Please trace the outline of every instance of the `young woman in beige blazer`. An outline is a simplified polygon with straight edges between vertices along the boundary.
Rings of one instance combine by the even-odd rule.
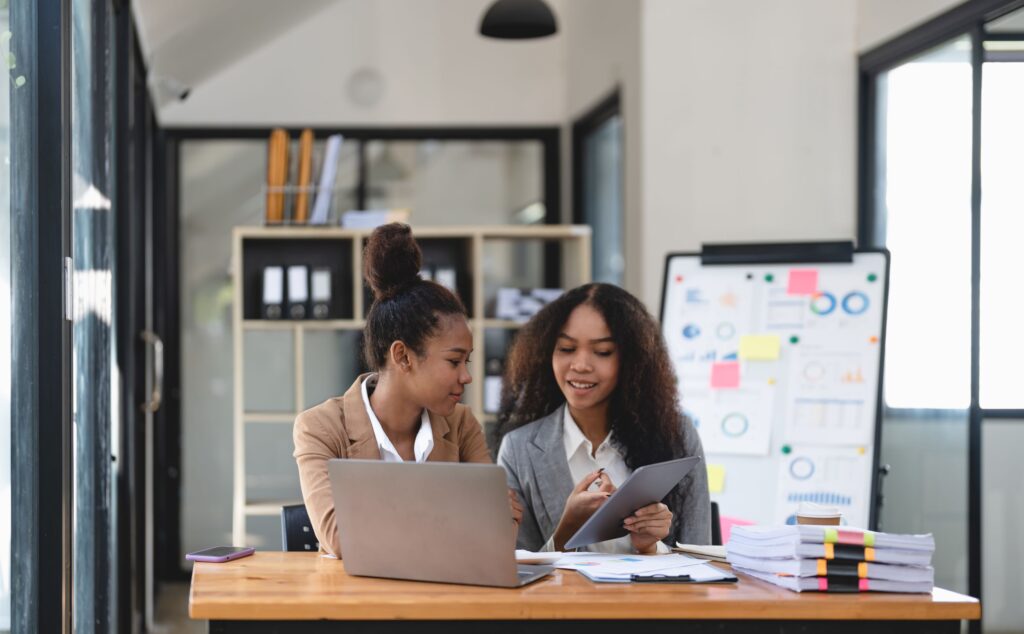
[[[468,369],[473,342],[464,305],[450,290],[420,278],[421,254],[408,226],[395,223],[380,227],[371,234],[364,255],[364,272],[375,298],[364,328],[364,355],[372,373],[360,375],[344,395],[326,401],[298,415],[293,429],[294,450],[305,504],[322,551],[341,557],[327,463],[332,458],[382,459],[388,461],[492,462],[479,424],[469,409],[458,402],[471,378]],[[522,508],[512,499],[513,515],[518,523]]]

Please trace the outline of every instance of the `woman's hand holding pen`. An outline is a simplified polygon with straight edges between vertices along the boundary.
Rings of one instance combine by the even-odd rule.
[[[567,500],[561,519],[554,533],[554,550],[559,551],[563,548],[565,543],[579,528],[607,499],[616,490],[610,478],[600,469],[587,475],[575,486]],[[598,489],[594,491],[589,490],[594,483],[598,483]]]
[[[656,552],[657,543],[669,535],[673,514],[664,503],[656,503],[638,509],[634,514],[624,520],[623,527],[629,532],[634,549],[641,554],[652,554]]]

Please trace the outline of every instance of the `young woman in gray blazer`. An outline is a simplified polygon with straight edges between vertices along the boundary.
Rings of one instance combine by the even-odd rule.
[[[676,378],[658,325],[640,301],[622,289],[609,284],[589,284],[570,291],[544,308],[519,332],[508,357],[498,427],[501,443],[497,460],[507,470],[509,485],[524,506],[518,534],[518,547],[530,550],[558,550],[625,479],[640,466],[688,456],[704,456],[700,439],[692,423],[679,409]],[[673,543],[710,544],[710,504],[706,469],[702,462],[663,501],[640,509],[624,521],[628,536],[592,546],[593,550],[608,552],[668,553]]]

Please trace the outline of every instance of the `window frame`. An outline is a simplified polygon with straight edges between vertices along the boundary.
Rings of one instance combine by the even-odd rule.
[[[22,520],[12,522],[12,566],[11,631],[69,632],[71,627],[72,591],[71,582],[72,427],[70,413],[71,367],[71,321],[65,317],[65,263],[70,254],[71,165],[70,64],[70,0],[38,0],[10,3],[11,31],[19,36],[12,39],[12,49],[27,80],[11,101],[11,252],[12,300],[12,372],[12,516]]]
[[[154,522],[163,528],[156,534],[154,564],[156,581],[188,581],[191,572],[181,567],[181,484],[179,475],[182,467],[181,382],[181,346],[179,306],[180,271],[179,228],[180,217],[179,182],[180,150],[182,142],[201,140],[267,140],[272,127],[221,128],[217,127],[165,127],[156,131],[155,168],[154,284],[154,327],[164,341],[165,397],[154,432]],[[368,141],[539,141],[542,145],[542,190],[546,213],[543,224],[561,224],[561,130],[557,127],[311,127],[315,140],[342,133],[346,140],[359,143],[359,182],[357,188],[357,204],[364,208],[367,197],[368,160],[366,146]],[[557,280],[561,271],[558,244],[545,244],[545,279]],[[294,140],[304,127],[282,126]]]
[[[973,0],[962,4],[907,32],[860,55],[858,85],[859,136],[858,145],[858,244],[864,247],[884,247],[884,217],[876,196],[879,183],[880,161],[877,142],[878,122],[876,107],[878,100],[878,79],[880,75],[939,45],[966,35],[971,37],[972,91],[971,226],[971,370],[970,405],[966,411],[968,420],[968,592],[979,598],[982,592],[982,505],[981,472],[982,426],[985,419],[1024,419],[1024,409],[987,409],[980,406],[979,398],[980,354],[981,139],[982,69],[985,58],[983,43],[986,39],[1000,39],[986,36],[984,24],[1024,7],[1024,0]],[[906,418],[914,418],[952,410],[886,409],[883,411]],[[981,621],[972,621],[969,631],[980,632]]]
[[[573,122],[571,135],[572,153],[572,222],[576,224],[590,224],[585,217],[584,200],[584,178],[585,144],[588,137],[613,117],[618,116],[622,118],[622,133],[621,140],[623,173],[620,174],[621,189],[622,221],[623,233],[619,237],[624,256],[626,247],[625,240],[626,178],[625,172],[627,135],[621,97],[621,88],[617,87]],[[595,250],[592,255],[592,270],[597,271],[596,261],[602,255]]]

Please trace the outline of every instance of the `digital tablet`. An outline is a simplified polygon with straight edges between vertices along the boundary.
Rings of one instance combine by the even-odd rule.
[[[624,536],[628,534],[623,525],[623,521],[637,510],[652,503],[660,502],[700,461],[700,457],[696,456],[643,466],[637,469],[580,528],[563,546],[566,550]]]

